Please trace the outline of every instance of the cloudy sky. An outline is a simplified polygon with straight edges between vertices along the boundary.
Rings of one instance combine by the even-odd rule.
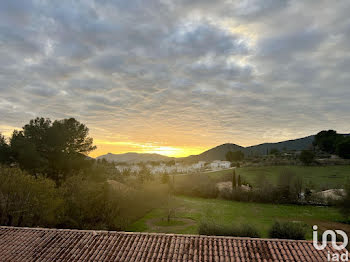
[[[54,1],[6,0],[0,2],[0,132],[8,136],[37,115],[54,119],[74,117],[88,126],[98,148],[91,156],[112,152],[155,152],[175,156],[194,154],[222,143],[231,142],[245,146],[265,142],[271,142],[302,137],[330,128],[343,132],[350,132],[350,1],[312,0],[308,1],[266,0],[114,0]]]

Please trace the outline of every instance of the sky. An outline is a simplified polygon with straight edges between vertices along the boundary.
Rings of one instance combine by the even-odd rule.
[[[334,129],[342,133],[350,133],[350,1],[311,0],[307,1],[267,0],[136,0],[129,1],[89,0],[80,1],[6,0],[0,2],[0,132],[7,136],[36,117],[47,117],[53,120],[73,117],[88,126],[98,148],[89,155],[96,156],[110,152],[115,153],[135,152],[158,153],[170,156],[185,156],[198,153],[223,143],[233,143],[245,146],[266,142],[276,142],[311,135],[325,129]]]

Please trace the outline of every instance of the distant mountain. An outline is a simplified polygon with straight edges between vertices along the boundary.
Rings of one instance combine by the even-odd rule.
[[[253,155],[264,155],[271,151],[271,149],[277,149],[280,151],[286,150],[289,151],[294,150],[299,151],[310,148],[314,139],[314,135],[306,137],[297,139],[274,143],[265,143],[253,146],[245,147],[240,146],[235,144],[228,143],[217,146],[198,155],[192,155],[187,157],[181,158],[177,158],[177,160],[188,162],[194,162],[203,161],[210,162],[216,160],[226,160],[226,153],[230,151],[236,151],[240,150],[246,155],[250,156]],[[97,157],[98,160],[103,158],[108,161],[125,162],[132,163],[154,161],[168,161],[176,159],[158,154],[148,154],[134,153],[116,154],[108,153],[108,154]]]
[[[136,163],[140,162],[157,161],[169,161],[175,158],[173,158],[158,154],[139,153],[135,153],[131,152],[132,153],[119,154],[107,153],[109,154],[102,155],[96,158],[97,159],[105,159],[108,161],[113,162],[111,161],[119,162]]]
[[[253,146],[247,147],[245,148],[244,153],[251,155],[257,154],[261,155],[265,154],[272,149],[277,149],[280,151],[286,150],[289,151],[294,150],[299,151],[310,148],[311,147],[314,140],[314,135],[310,136],[309,136],[302,138],[274,143],[265,143]]]
[[[275,143],[266,143],[248,147],[244,147],[234,144],[226,143],[228,144],[223,144],[204,152],[198,155],[194,155],[187,157],[181,159],[181,160],[190,162],[203,161],[210,162],[214,160],[226,160],[226,153],[230,151],[236,151],[240,150],[246,155],[262,155],[266,154],[273,149],[277,149],[280,151],[285,150],[289,151],[292,150],[296,150],[298,151],[310,148],[314,139],[314,136],[310,136],[302,138]]]
[[[245,148],[235,144],[226,143],[228,144],[223,144],[211,149],[204,152],[198,155],[193,155],[180,159],[186,162],[194,162],[203,161],[210,162],[214,160],[226,160],[226,153],[230,151],[237,151],[239,150],[244,151]]]

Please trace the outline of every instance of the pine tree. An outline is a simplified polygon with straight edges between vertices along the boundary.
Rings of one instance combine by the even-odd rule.
[[[238,177],[238,187],[241,187],[242,183],[241,185],[241,178],[239,174]]]
[[[237,183],[236,182],[236,173],[234,168],[233,170],[232,183],[232,187],[233,189],[236,188]]]

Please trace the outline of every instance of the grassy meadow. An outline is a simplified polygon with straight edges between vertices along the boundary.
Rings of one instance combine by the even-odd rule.
[[[280,173],[286,169],[293,171],[298,176],[302,177],[305,185],[311,185],[313,189],[320,190],[334,188],[342,188],[345,183],[350,179],[350,165],[335,165],[333,166],[270,166],[248,167],[242,167],[236,169],[236,173],[240,175],[243,179],[245,181],[254,186],[257,186],[259,177],[264,176],[265,179],[269,180],[269,183],[276,184]],[[222,171],[211,172],[205,173],[210,176],[215,180],[219,180],[226,176],[226,177],[230,174],[232,174],[232,170],[220,170]],[[181,179],[180,177],[177,179]]]
[[[253,185],[253,186],[257,184],[258,178],[259,176],[263,176],[267,179],[274,184],[276,183],[279,175],[283,169],[288,169],[292,171],[297,175],[303,178],[304,184],[311,185],[313,189],[320,190],[334,188],[342,188],[345,183],[350,179],[350,165],[336,165],[334,166],[279,166],[245,167],[237,169],[237,173],[241,175],[244,179],[244,180]]]
[[[141,232],[161,232],[185,234],[197,234],[199,222],[203,219],[215,221],[217,223],[225,225],[236,224],[250,224],[254,226],[259,230],[262,237],[268,237],[268,230],[275,221],[290,221],[303,223],[307,229],[306,239],[312,239],[312,225],[317,224],[320,229],[341,229],[350,233],[350,225],[340,223],[342,216],[336,208],[332,207],[305,206],[289,205],[281,205],[254,203],[240,202],[218,199],[209,199],[186,197],[180,197],[175,197],[176,206],[174,215],[168,224],[167,219],[168,209],[154,209],[145,216],[133,223],[127,230]]]
[[[268,237],[268,230],[276,220],[281,221],[287,221],[302,222],[307,228],[307,239],[312,239],[312,225],[317,224],[320,229],[342,229],[350,233],[350,225],[340,223],[342,217],[336,208],[332,207],[305,206],[291,205],[281,205],[254,203],[240,202],[218,199],[209,199],[186,197],[181,196],[173,198],[172,206],[176,205],[174,215],[168,224],[167,217],[168,212],[167,208],[161,209],[154,209],[145,216],[133,223],[127,230],[141,232],[160,232],[190,234],[197,234],[199,222],[203,219],[208,220],[212,220],[220,224],[239,224],[248,223],[254,226],[259,230],[262,237]]]
[[[336,207],[270,204],[247,202],[237,202],[229,200],[219,199],[213,199],[183,196],[176,196],[169,202],[173,212],[172,217],[168,223],[167,217],[170,209],[166,207],[155,209],[132,224],[127,230],[133,231],[178,233],[187,234],[197,234],[199,225],[202,220],[209,221],[224,225],[237,224],[248,224],[252,225],[258,229],[262,237],[268,237],[268,232],[272,225],[276,221],[284,221],[299,222],[303,224],[307,230],[306,239],[312,239],[312,225],[317,224],[321,230],[332,229],[342,229],[350,234],[350,225],[341,223],[344,219]],[[263,166],[261,167],[244,167],[236,169],[236,173],[240,175],[244,181],[256,186],[258,182],[258,177],[262,176],[274,184],[276,183],[280,173],[285,169],[291,170],[297,175],[302,177],[305,185],[311,185],[313,189],[320,190],[330,188],[341,188],[350,177],[350,166]],[[232,170],[221,170],[223,171],[209,172],[205,173],[212,179],[214,183],[231,179]],[[180,182],[186,176],[178,176],[174,175],[174,183]]]

